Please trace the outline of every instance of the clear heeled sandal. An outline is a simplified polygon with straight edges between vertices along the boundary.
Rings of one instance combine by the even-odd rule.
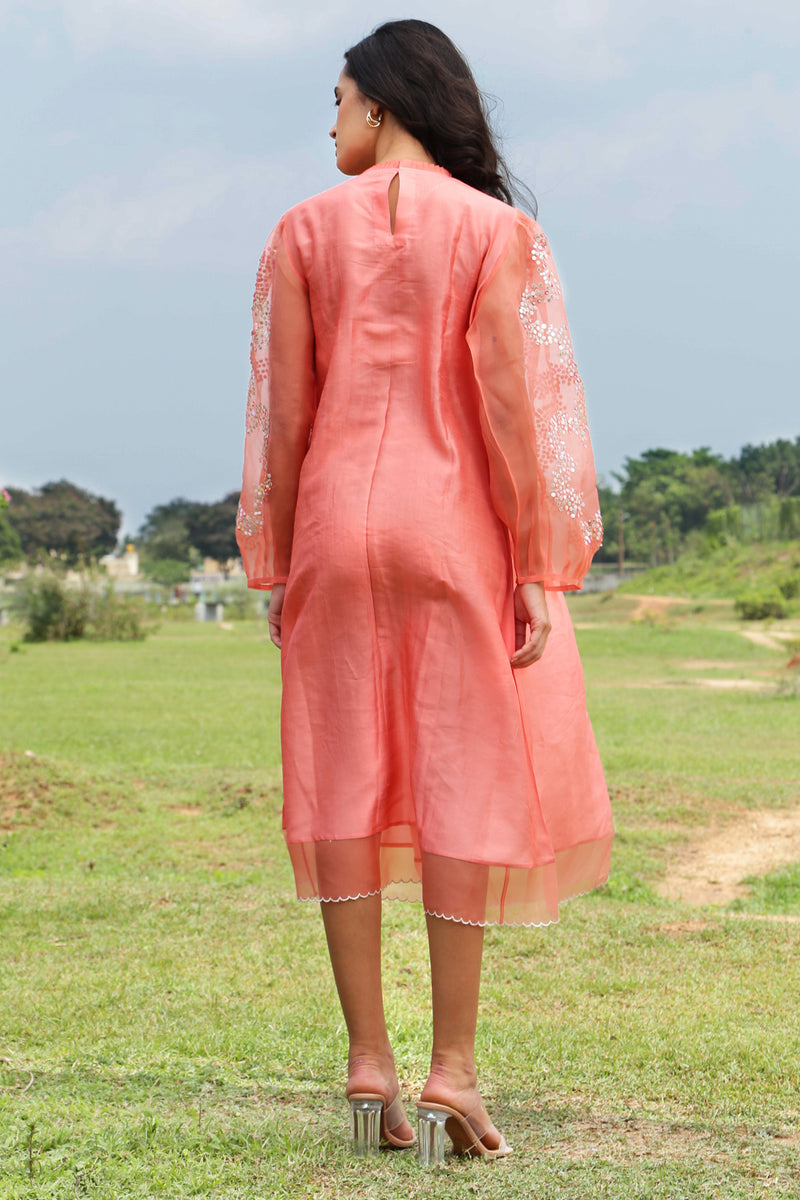
[[[348,1097],[350,1105],[353,1135],[353,1151],[356,1156],[361,1157],[378,1153],[382,1144],[394,1149],[410,1149],[414,1144],[415,1140],[413,1136],[407,1140],[396,1137],[392,1131],[399,1126],[405,1117],[399,1091],[388,1106],[381,1095],[369,1093],[353,1093]]]
[[[349,1098],[353,1129],[353,1150],[355,1155],[360,1157],[378,1153],[380,1144],[380,1130],[383,1101],[379,1096],[355,1095]]]
[[[501,1134],[499,1147],[491,1148],[482,1140],[494,1129],[491,1124],[483,1128],[474,1119],[474,1112],[466,1115],[446,1105],[421,1103],[417,1106],[418,1128],[418,1157],[421,1165],[425,1167],[444,1165],[446,1148],[445,1133],[449,1137],[457,1154],[494,1159],[505,1157],[513,1151]]]

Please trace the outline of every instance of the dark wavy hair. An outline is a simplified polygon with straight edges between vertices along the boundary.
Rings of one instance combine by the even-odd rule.
[[[410,19],[387,22],[375,28],[373,32],[345,52],[345,70],[365,97],[387,108],[420,143],[438,164],[448,170],[454,178],[512,205],[516,202],[536,216],[538,207],[532,192],[512,175],[497,148],[490,125],[486,100],[478,88],[468,63],[453,42],[437,27],[425,21]]]

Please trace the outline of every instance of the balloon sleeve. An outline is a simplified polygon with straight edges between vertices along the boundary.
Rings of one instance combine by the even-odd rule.
[[[293,261],[284,218],[272,233],[260,261],[254,297],[250,380],[247,404],[243,480],[236,527],[237,539],[249,587],[266,589],[286,581],[290,567],[294,517],[300,472],[308,447],[316,406],[314,359],[314,335],[305,280]]]
[[[551,590],[578,589],[603,538],[594,467],[582,383],[575,363],[559,281],[546,238],[537,223],[521,215],[503,251],[487,260],[475,296],[467,335],[481,399],[481,424],[489,462],[493,506],[509,530],[517,582],[541,582]]]

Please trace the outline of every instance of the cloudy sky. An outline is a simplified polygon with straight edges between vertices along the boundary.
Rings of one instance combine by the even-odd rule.
[[[344,49],[384,19],[415,15],[441,25],[465,51],[483,88],[499,99],[495,116],[511,166],[533,187],[563,282],[576,354],[586,385],[598,469],[608,480],[628,456],[656,446],[736,453],[741,446],[800,434],[797,279],[800,275],[800,7],[795,0],[526,0],[496,0],[487,6],[446,0],[398,11],[360,0],[307,0],[297,5],[253,0],[0,0],[0,57],[3,184],[0,194],[0,484],[30,487],[63,477],[117,501],[132,532],[150,508],[180,495],[210,502],[239,486],[252,288],[262,243],[285,207],[338,182],[328,130],[334,118],[332,94]]]

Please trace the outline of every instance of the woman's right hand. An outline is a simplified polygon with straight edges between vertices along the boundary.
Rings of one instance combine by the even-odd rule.
[[[514,596],[515,622],[515,652],[510,661],[513,668],[525,667],[540,659],[544,651],[548,635],[551,628],[544,586],[540,583],[523,583],[516,586]],[[530,638],[526,641],[526,630],[530,625]]]
[[[281,617],[286,584],[273,584],[268,609],[268,621],[270,637],[273,643],[279,648],[281,647]]]

